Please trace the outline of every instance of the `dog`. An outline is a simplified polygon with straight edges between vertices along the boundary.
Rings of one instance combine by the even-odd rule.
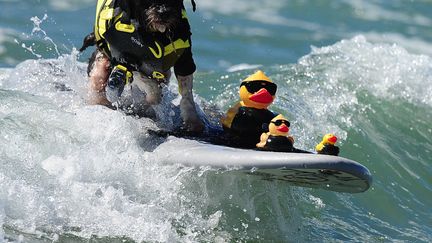
[[[186,13],[182,0],[115,0],[111,1],[97,0],[97,7],[94,31],[85,37],[80,52],[93,45],[97,46],[90,59],[87,71],[89,78],[90,103],[95,104],[109,105],[114,103],[118,103],[125,84],[131,83],[131,86],[143,92],[144,96],[140,101],[143,106],[151,106],[160,103],[162,95],[161,84],[167,84],[170,78],[172,66],[178,82],[179,92],[181,96],[180,111],[186,130],[197,132],[204,130],[204,125],[198,115],[193,97],[193,74],[196,68],[192,54],[191,32]],[[196,8],[195,2],[191,0],[194,12]]]

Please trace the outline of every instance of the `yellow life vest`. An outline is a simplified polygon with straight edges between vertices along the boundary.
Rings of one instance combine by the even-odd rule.
[[[180,25],[180,34],[175,35],[173,40],[167,38],[159,34],[159,39],[150,34],[143,36],[143,33],[138,31],[139,27],[137,23],[131,20],[122,22],[127,14],[118,7],[120,0],[98,0],[97,2],[94,32],[98,48],[104,52],[116,64],[121,64],[131,69],[135,69],[141,71],[154,78],[164,78],[162,73],[168,70],[180,56],[186,48],[190,48],[190,30],[185,9],[182,10],[182,18],[183,22]],[[152,67],[145,70],[139,70],[142,63],[151,59]]]

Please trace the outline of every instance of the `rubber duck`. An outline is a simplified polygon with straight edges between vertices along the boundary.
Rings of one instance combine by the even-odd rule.
[[[265,75],[263,71],[259,70],[248,77],[241,82],[239,92],[240,101],[228,110],[225,116],[220,120],[225,131],[230,134],[233,139],[235,139],[238,146],[248,148],[255,148],[263,131],[263,124],[269,124],[270,122],[277,114],[267,109],[273,102],[276,96],[277,85],[273,83],[271,79]]]
[[[260,138],[260,142],[256,144],[256,147],[263,150],[282,152],[291,152],[294,150],[293,146],[294,142],[294,138],[288,135],[289,133],[290,122],[282,115],[278,115],[272,119],[268,126],[268,133],[262,133]]]
[[[338,148],[335,144],[337,141],[337,137],[334,135],[330,133],[325,135],[324,136],[321,142],[315,148],[318,154],[324,154],[338,156],[339,152],[339,146]]]

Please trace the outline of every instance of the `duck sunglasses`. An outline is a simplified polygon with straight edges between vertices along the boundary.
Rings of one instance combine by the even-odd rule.
[[[255,93],[261,89],[264,88],[273,96],[275,95],[277,89],[277,85],[273,83],[266,81],[245,81],[247,82],[242,82],[240,85],[240,87],[245,86],[248,91],[249,92],[253,94],[254,93]]]
[[[276,125],[276,126],[280,126],[280,125],[284,124],[288,127],[290,127],[290,122],[286,120],[275,120],[277,121],[272,121],[270,122]]]

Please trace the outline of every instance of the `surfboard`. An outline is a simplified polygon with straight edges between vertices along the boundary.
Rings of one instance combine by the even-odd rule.
[[[257,178],[267,181],[276,181],[285,182],[295,186],[318,188],[337,192],[358,193],[366,191],[370,188],[372,181],[372,175],[366,167],[355,161],[343,157],[308,153],[293,153],[261,151],[249,149],[234,148],[191,139],[168,136],[165,142],[161,143],[154,151],[158,154],[159,158],[163,163],[170,164],[180,164],[193,167],[206,166],[217,169],[224,170],[231,172],[239,172],[257,176]]]

